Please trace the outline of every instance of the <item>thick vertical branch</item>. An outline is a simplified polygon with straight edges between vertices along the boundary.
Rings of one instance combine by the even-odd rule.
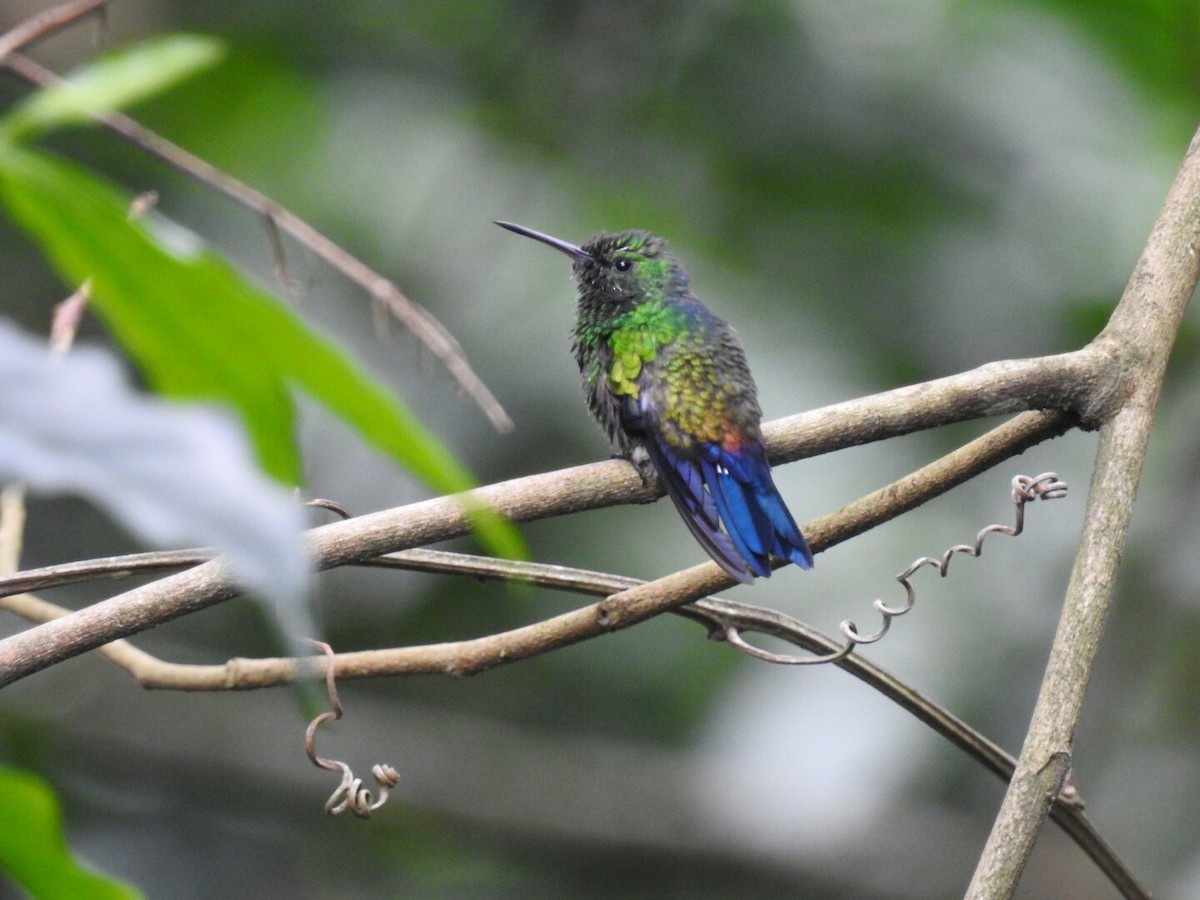
[[[1017,767],[967,894],[968,898],[1011,898],[1052,802],[1057,795],[1070,768],[1072,740],[1108,610],[1144,459],[1149,433],[1171,347],[1200,273],[1200,137],[1197,133],[1117,309],[1094,346],[1107,348],[1123,371],[1123,398],[1116,414],[1102,427],[1083,533],[1043,683]]]

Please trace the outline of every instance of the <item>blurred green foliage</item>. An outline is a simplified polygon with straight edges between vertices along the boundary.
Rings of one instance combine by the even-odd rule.
[[[32,897],[77,898],[81,900],[135,900],[142,895],[132,888],[83,868],[71,855],[66,845],[57,798],[44,781],[27,773],[5,768],[0,768],[0,862],[0,869]]]

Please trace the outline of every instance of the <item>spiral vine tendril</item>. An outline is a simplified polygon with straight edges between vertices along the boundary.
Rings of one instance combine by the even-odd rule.
[[[306,729],[305,744],[306,753],[315,766],[341,774],[341,782],[326,802],[325,809],[329,815],[337,815],[348,810],[359,818],[366,819],[387,801],[390,789],[399,782],[399,773],[388,764],[378,764],[372,767],[372,774],[379,787],[379,797],[374,798],[371,790],[363,786],[363,780],[354,776],[351,766],[341,761],[324,759],[315,754],[315,732],[324,722],[341,719],[343,712],[335,685],[333,650],[328,643],[310,640],[311,644],[321,650],[326,656],[325,678],[327,691],[332,709],[315,717]]]
[[[1035,477],[1019,475],[1013,479],[1011,494],[1015,510],[1015,525],[992,524],[979,531],[973,544],[961,544],[948,548],[940,558],[924,557],[918,559],[895,578],[905,588],[905,602],[892,607],[879,598],[872,604],[882,618],[879,629],[864,635],[851,620],[842,621],[840,631],[846,642],[841,648],[830,654],[803,657],[769,652],[748,643],[735,625],[728,625],[721,636],[731,646],[753,657],[774,663],[788,665],[816,665],[832,663],[845,658],[858,646],[878,642],[887,634],[894,619],[910,611],[916,603],[916,590],[910,580],[917,571],[926,566],[936,567],[941,577],[946,577],[951,559],[959,553],[975,557],[981,556],[985,538],[994,532],[1016,537],[1024,531],[1025,505],[1036,499],[1058,499],[1066,496],[1068,487],[1055,473],[1045,473]]]

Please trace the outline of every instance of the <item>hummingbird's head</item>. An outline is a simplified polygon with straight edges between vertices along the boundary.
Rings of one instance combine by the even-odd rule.
[[[593,236],[581,248],[583,255],[574,262],[574,274],[581,287],[621,300],[636,300],[646,296],[664,296],[686,290],[687,280],[677,260],[665,251],[666,243],[663,239],[642,230],[629,230],[613,234],[603,233]]]
[[[496,222],[502,227],[547,244],[572,258],[574,275],[583,296],[588,302],[621,308],[629,307],[648,297],[661,297],[686,293],[688,281],[678,261],[665,251],[666,241],[642,230],[629,230],[616,233],[599,233],[580,246],[508,222]]]

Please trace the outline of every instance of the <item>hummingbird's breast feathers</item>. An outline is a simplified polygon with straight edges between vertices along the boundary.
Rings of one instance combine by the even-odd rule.
[[[649,417],[657,422],[664,441],[685,455],[697,454],[699,445],[712,443],[734,452],[744,441],[760,439],[759,425],[761,417],[755,386],[739,342],[729,327],[721,321],[714,332],[685,333],[663,350],[655,377],[646,384],[643,405]]]

